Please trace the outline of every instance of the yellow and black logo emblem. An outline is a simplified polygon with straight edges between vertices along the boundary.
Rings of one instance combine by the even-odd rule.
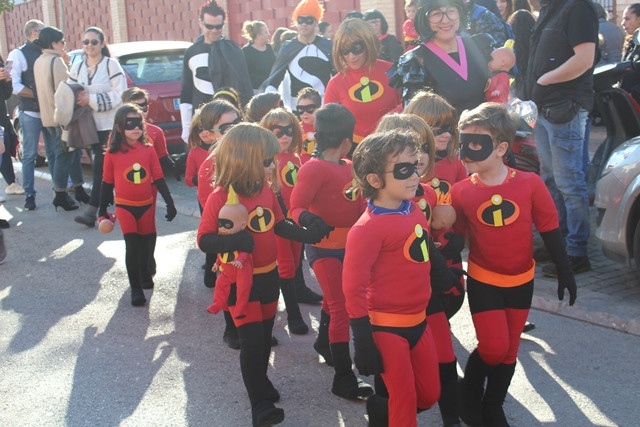
[[[349,201],[353,201],[357,200],[359,193],[359,189],[357,183],[357,182],[354,178],[351,182],[346,185],[343,189],[343,194],[345,198]]]
[[[429,262],[428,237],[428,233],[424,230],[420,224],[416,224],[414,231],[407,239],[404,245],[403,250],[404,255],[407,260],[418,263]]]
[[[448,182],[434,177],[429,183],[430,186],[435,190],[437,195],[439,196],[442,194],[444,195],[448,194],[451,189],[451,184]]]
[[[425,215],[428,224],[430,223],[431,217],[431,207],[425,198],[420,198],[417,202],[416,204]]]
[[[264,208],[261,206],[256,206],[256,208],[249,212],[249,219],[247,227],[252,231],[256,233],[264,233],[270,230],[274,225],[274,214],[270,209]]]
[[[354,85],[348,90],[348,94],[351,100],[355,102],[366,103],[371,102],[381,97],[384,92],[384,87],[379,81],[371,80],[365,76],[360,78],[359,83]]]
[[[498,194],[491,196],[490,200],[480,205],[477,211],[477,218],[482,224],[494,227],[500,227],[508,225],[516,221],[519,216],[519,207],[513,202],[507,199],[503,199],[501,195]]]
[[[231,252],[226,252],[219,255],[222,262],[223,263],[227,264],[234,261],[238,256],[238,251],[233,251]]]
[[[281,180],[283,184],[289,187],[293,187],[297,181],[297,174],[299,169],[297,165],[290,161],[288,161],[282,169],[281,172]]]
[[[149,179],[149,175],[146,169],[142,167],[143,166],[136,162],[129,168],[125,170],[124,175],[125,179],[129,182],[136,184],[141,184],[145,182]]]

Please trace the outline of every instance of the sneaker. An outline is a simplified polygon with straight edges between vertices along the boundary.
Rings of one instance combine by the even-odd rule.
[[[15,182],[12,183],[5,188],[5,193],[8,195],[21,195],[25,193],[24,189],[20,185]]]
[[[569,260],[574,274],[578,274],[592,270],[588,256],[569,256]],[[544,276],[556,278],[558,275],[557,270],[555,264],[548,264],[543,267],[542,271]]]
[[[26,197],[24,208],[25,210],[32,211],[36,209],[35,196],[36,195],[31,195]]]

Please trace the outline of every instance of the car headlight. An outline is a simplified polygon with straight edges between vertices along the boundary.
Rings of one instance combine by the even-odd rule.
[[[608,159],[602,172],[602,176],[607,174],[634,153],[635,150],[639,148],[640,144],[640,141],[634,142],[624,144],[615,149]]]

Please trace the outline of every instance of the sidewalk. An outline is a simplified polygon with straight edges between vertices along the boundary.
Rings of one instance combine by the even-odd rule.
[[[562,303],[557,299],[557,283],[555,279],[542,276],[542,264],[536,267],[535,287],[532,308],[631,334],[640,337],[640,279],[634,269],[612,262],[603,255],[595,235],[595,210],[591,211],[592,224],[589,245],[589,256],[592,267],[591,271],[577,275],[578,293],[577,301],[572,307],[568,305],[568,294]],[[183,181],[178,182],[169,176],[167,183],[174,199],[178,212],[183,215],[200,218],[195,189],[186,186]],[[46,167],[36,168],[36,177],[45,180],[52,180]],[[51,204],[48,196],[38,195],[38,205]],[[14,171],[21,172],[20,162],[14,162]],[[90,176],[85,176],[85,182],[91,182]],[[541,244],[541,239],[536,235],[536,241]],[[164,209],[161,201],[159,209]]]

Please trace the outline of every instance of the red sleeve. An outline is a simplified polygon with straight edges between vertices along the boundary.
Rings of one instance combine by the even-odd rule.
[[[197,156],[196,151],[199,148],[195,147],[190,150],[187,157],[185,175],[185,184],[190,187],[195,187],[195,185],[192,178],[198,174],[198,169],[196,160]]]
[[[212,193],[207,200],[202,213],[197,235],[197,243],[199,248],[199,242],[202,236],[206,234],[218,234],[218,215],[221,208],[224,204],[225,200]]]
[[[293,189],[290,200],[290,210],[289,214],[295,222],[299,223],[299,217],[302,212],[307,211],[315,196],[319,190],[318,186],[319,182],[313,175],[312,169],[303,166],[299,169],[297,182]]]
[[[551,195],[541,178],[537,174],[532,174],[533,184],[534,188],[532,190],[532,213],[533,221],[537,230],[540,232],[545,232],[553,230],[559,227],[558,213]]]
[[[112,153],[106,152],[104,156],[103,167],[103,181],[110,184],[114,184],[114,175],[112,157]]]
[[[350,318],[359,318],[368,315],[368,308],[367,291],[371,280],[373,267],[377,260],[377,258],[371,254],[378,254],[382,247],[382,242],[378,235],[365,227],[355,225],[348,233],[345,251],[345,256],[343,265],[342,280],[343,290],[345,297],[346,308]]]
[[[198,173],[198,179],[197,194],[200,205],[204,207],[207,202],[207,199],[213,190],[213,180],[215,169],[215,156],[213,151],[200,166]]]
[[[325,90],[324,99],[324,104],[335,103],[341,103],[340,95],[340,91],[338,90],[337,83],[337,79],[342,78],[342,74],[337,74],[331,78]]]
[[[243,265],[243,267],[245,267],[247,261],[251,255],[250,253],[246,252],[238,252],[238,256],[237,256],[236,260],[241,262]]]
[[[467,220],[464,214],[462,206],[462,196],[461,194],[462,184],[456,184],[452,187],[451,194],[451,203],[455,210],[456,214],[456,220],[454,224],[453,229],[456,233],[466,238],[467,234]]]
[[[165,157],[169,155],[167,148],[166,139],[164,133],[161,128],[157,127],[157,132],[154,133],[153,138],[153,146],[157,155],[158,159]]]

